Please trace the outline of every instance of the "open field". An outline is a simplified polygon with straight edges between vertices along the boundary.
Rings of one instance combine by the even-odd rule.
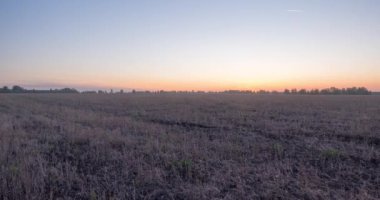
[[[277,198],[290,199],[380,199],[380,96],[324,96],[217,94],[121,94],[117,95],[77,94],[0,94],[0,199],[273,199]]]

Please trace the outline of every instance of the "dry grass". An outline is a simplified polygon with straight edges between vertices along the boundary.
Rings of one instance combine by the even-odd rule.
[[[12,95],[0,94],[0,199],[277,199],[380,199],[380,96],[307,96],[223,94],[132,94],[118,95],[42,94]]]

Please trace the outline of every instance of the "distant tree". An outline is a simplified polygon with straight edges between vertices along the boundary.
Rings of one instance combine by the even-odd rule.
[[[275,90],[271,91],[271,94],[279,94],[279,92]]]
[[[257,94],[268,94],[269,92],[264,90],[261,90],[257,91]]]
[[[124,92],[122,88],[120,91],[120,94],[123,94]]]
[[[94,91],[84,91],[80,93],[84,94],[96,94],[98,92]]]
[[[250,90],[241,90],[240,93],[249,94],[253,92]]]
[[[290,90],[289,89],[285,89],[284,92],[284,94],[290,94]]]
[[[242,92],[239,90],[227,90],[222,93],[236,94]],[[200,91],[197,91],[198,94]]]
[[[307,94],[307,93],[306,89],[302,89],[298,91],[299,94],[303,94],[301,95]]]
[[[72,88],[64,88],[60,90],[55,90],[56,93],[79,93],[76,89]]]
[[[0,93],[10,93],[11,92],[7,86],[4,86],[4,87],[0,89]]]
[[[311,91],[310,89],[310,94],[316,95],[319,94],[319,90],[317,89],[312,89]]]
[[[322,89],[320,92],[320,94],[325,94],[323,95],[329,94],[329,89]]]
[[[19,86],[15,85],[14,87],[13,85],[12,92],[15,93],[22,93],[26,91],[25,89]]]
[[[358,89],[355,87],[351,87],[353,88],[348,88],[348,93],[353,95],[357,94]]]
[[[335,87],[330,87],[329,92],[331,93],[329,94],[333,94],[336,95],[341,93],[341,90]]]
[[[291,89],[291,93],[293,94],[297,94],[297,89]]]
[[[358,90],[358,94],[364,95],[368,95],[372,93],[366,88],[364,87],[359,87]]]

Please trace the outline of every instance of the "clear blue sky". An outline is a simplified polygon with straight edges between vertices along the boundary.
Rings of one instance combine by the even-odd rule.
[[[215,90],[226,89],[279,89],[289,87],[317,88],[331,86],[345,87],[352,86],[365,86],[374,90],[380,90],[380,0],[280,0],[246,1],[196,0],[186,1],[170,0],[133,1],[57,0],[1,0],[0,8],[0,84],[7,85],[18,84],[33,87],[56,87],[65,86],[86,88],[193,89]]]

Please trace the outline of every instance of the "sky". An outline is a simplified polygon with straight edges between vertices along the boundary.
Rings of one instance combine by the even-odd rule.
[[[18,85],[37,88],[57,88],[61,87],[159,90],[205,90],[250,89],[281,90],[285,88],[312,88],[364,86],[372,90],[380,91],[380,0],[267,0],[193,0],[189,1],[173,0],[99,1],[93,0],[0,0],[0,85]]]

